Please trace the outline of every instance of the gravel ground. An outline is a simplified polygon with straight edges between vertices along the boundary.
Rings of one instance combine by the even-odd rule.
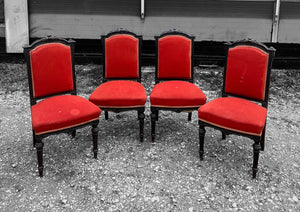
[[[252,180],[252,140],[242,137],[232,135],[223,140],[219,131],[207,128],[204,162],[199,160],[198,151],[198,133],[197,112],[193,113],[192,122],[187,122],[187,114],[183,113],[161,112],[157,127],[156,143],[151,143],[149,100],[147,103],[145,125],[145,142],[140,144],[138,135],[139,129],[136,113],[132,112],[110,114],[109,120],[104,120],[104,113],[100,119],[99,146],[98,160],[94,159],[91,151],[92,141],[91,132],[88,127],[79,130],[74,140],[66,134],[55,135],[44,139],[44,178],[38,178],[36,152],[32,147],[32,137],[26,68],[24,64],[0,63],[0,113],[0,211],[190,211],[300,211],[300,151],[299,146],[300,124],[300,70],[273,70],[268,114],[265,151],[260,154],[258,178]],[[195,73],[195,83],[204,91],[209,101],[219,96],[222,83],[222,67],[198,68]],[[76,65],[78,95],[88,98],[89,94],[99,85],[101,65]],[[153,67],[144,67],[142,83],[149,95],[154,84]]]

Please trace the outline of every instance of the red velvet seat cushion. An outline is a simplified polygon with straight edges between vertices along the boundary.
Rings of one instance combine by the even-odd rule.
[[[89,100],[99,107],[123,108],[130,107],[144,107],[147,97],[145,90],[141,83],[133,81],[125,80],[116,80],[112,81],[106,82],[102,84],[93,92],[89,98]]]
[[[197,86],[192,83],[184,81],[179,81],[175,80],[173,81],[166,81],[155,85],[151,93],[150,97],[150,101],[152,106],[161,107],[179,107],[177,108],[186,107],[198,107],[206,103],[206,97],[204,93]]]
[[[56,131],[73,127],[98,119],[101,111],[98,107],[87,100],[81,97],[72,95],[63,95],[59,96],[51,97],[40,102],[36,104],[31,107],[32,125],[33,129],[36,134],[43,134],[49,132]]]
[[[264,127],[267,115],[267,109],[257,104],[247,100],[239,98],[231,97],[225,97],[216,99],[207,103],[203,106],[198,109],[198,116],[200,120],[213,125],[223,128],[235,131],[253,135],[261,135]]]

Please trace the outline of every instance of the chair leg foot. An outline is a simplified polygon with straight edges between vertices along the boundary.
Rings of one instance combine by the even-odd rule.
[[[98,127],[98,123],[94,125],[92,125],[92,130],[93,144],[93,148],[94,158],[97,159],[98,149],[98,133],[99,129]]]
[[[226,133],[222,131],[222,140],[225,140],[226,138]]]
[[[155,142],[155,128],[157,117],[158,111],[151,109],[151,132],[152,142]]]
[[[105,111],[105,120],[108,120],[108,111]]]
[[[265,147],[265,127],[262,133],[260,143],[261,147],[261,151],[264,151]]]
[[[37,152],[38,168],[39,176],[42,177],[43,177],[43,167],[44,169],[43,164],[43,147],[44,145],[40,139],[36,139],[36,143],[35,145]]]
[[[33,137],[33,148],[37,147],[36,146],[36,140],[34,135]]]
[[[258,170],[258,163],[260,150],[261,148],[259,139],[258,141],[257,139],[253,145],[253,161],[252,176],[253,178],[257,178],[256,177]]]
[[[191,121],[192,117],[192,112],[189,112],[188,115],[188,121]]]
[[[75,138],[76,134],[76,130],[73,130],[71,133],[72,138]]]
[[[140,128],[140,142],[143,142],[144,138],[144,119],[145,117],[144,110],[140,111],[138,111],[138,116]]]
[[[36,144],[36,138],[34,130],[33,132],[33,148],[35,148]]]
[[[204,139],[206,131],[203,124],[199,122],[199,152],[200,160],[203,160],[204,156]]]

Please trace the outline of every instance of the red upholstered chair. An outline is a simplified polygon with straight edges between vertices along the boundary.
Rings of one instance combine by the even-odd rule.
[[[229,45],[227,52],[223,86],[222,97],[211,101],[207,103],[198,110],[199,124],[200,159],[203,160],[204,150],[205,125],[211,127],[221,130],[223,139],[225,139],[227,134],[235,134],[245,136],[254,140],[253,149],[254,153],[253,162],[253,178],[255,178],[258,170],[258,161],[260,150],[264,150],[265,133],[268,101],[271,68],[273,59],[275,53],[275,49],[266,47],[266,46],[257,42],[249,40],[239,41]]]
[[[93,92],[89,98],[89,100],[99,107],[105,112],[105,119],[108,119],[108,111],[117,112],[137,110],[140,128],[140,141],[143,142],[144,134],[144,120],[145,116],[144,113],[147,96],[144,88],[141,83],[141,45],[142,37],[127,31],[116,31],[102,37],[103,59],[103,83]]]
[[[73,61],[74,43],[76,42],[57,38],[45,38],[37,41],[30,45],[24,47],[24,52],[27,64],[28,75],[30,95],[31,113],[33,136],[33,144],[37,151],[39,177],[43,177],[43,144],[42,139],[50,135],[57,133],[70,132],[74,138],[77,129],[88,125],[92,125],[93,145],[94,158],[97,158],[98,144],[98,124],[101,111],[98,107],[82,97],[76,96],[76,86],[74,65]]]
[[[191,120],[192,111],[197,109],[202,105],[206,103],[206,97],[201,90],[193,82],[193,51],[194,39],[195,38],[183,33],[174,31],[172,32],[164,33],[159,36],[155,37],[156,41],[156,62],[155,81],[156,83],[150,95],[151,109],[151,116],[152,140],[154,143],[155,137],[155,130],[156,120],[158,122],[159,110],[166,110],[178,112],[189,112],[188,119]]]

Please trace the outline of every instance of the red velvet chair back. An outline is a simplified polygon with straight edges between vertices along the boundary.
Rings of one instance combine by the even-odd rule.
[[[272,52],[265,46],[260,46],[256,43],[246,43],[235,44],[235,46],[229,47],[227,55],[227,63],[225,69],[225,75],[223,92],[230,95],[237,96],[260,101],[266,101],[268,93],[269,87],[269,80],[271,68],[271,63],[273,56]]]
[[[28,75],[31,89],[31,94],[33,99],[60,94],[71,92],[75,91],[75,85],[73,69],[72,54],[72,42],[70,43],[67,41],[54,38],[47,38],[45,39],[33,44],[31,49],[24,48],[26,59],[30,62],[26,63],[31,67],[28,67]],[[53,42],[47,43],[42,43],[46,40],[50,40]]]
[[[191,80],[192,82],[193,76],[193,45],[194,37],[189,36],[183,33],[175,32],[170,32],[154,38],[156,38],[157,57],[156,72],[156,76],[158,80],[166,80],[170,79],[172,80],[176,79],[187,80]]]
[[[117,79],[136,79],[140,78],[140,61],[141,41],[141,37],[134,34],[130,32],[124,31],[115,32],[111,33],[106,36],[102,36],[102,41],[104,52],[104,78]]]

